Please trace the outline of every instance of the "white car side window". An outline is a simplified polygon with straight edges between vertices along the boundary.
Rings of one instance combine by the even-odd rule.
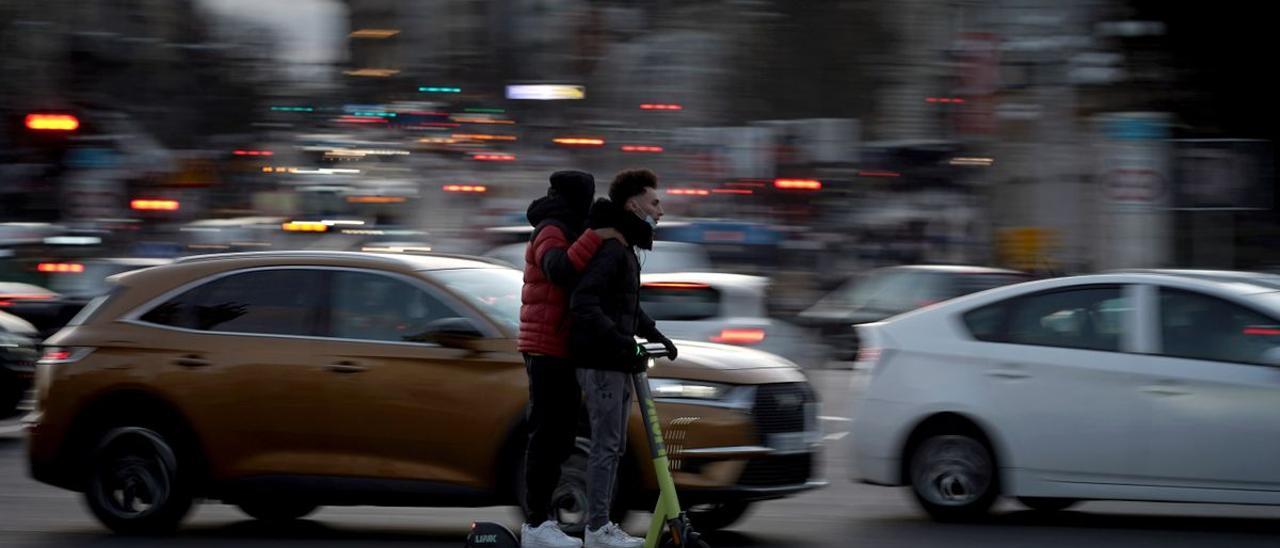
[[[977,309],[966,314],[964,321],[975,338],[985,341],[1106,351],[1120,351],[1125,333],[1124,315],[1133,307],[1118,285],[1064,290],[1019,297]]]
[[[1270,365],[1274,364],[1275,353],[1280,347],[1280,322],[1242,306],[1214,297],[1194,292],[1167,288],[1160,288],[1160,315],[1162,346],[1162,355],[1192,359]]]

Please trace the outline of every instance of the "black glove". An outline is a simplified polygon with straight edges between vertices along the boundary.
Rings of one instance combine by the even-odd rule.
[[[677,358],[678,352],[677,348],[674,344],[670,339],[664,336],[658,341],[665,347],[669,360],[673,361]]]
[[[632,374],[647,372],[649,362],[651,358],[647,351],[640,344],[636,344],[633,355],[625,360],[625,372]]]

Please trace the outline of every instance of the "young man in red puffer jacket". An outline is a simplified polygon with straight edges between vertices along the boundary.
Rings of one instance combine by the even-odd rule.
[[[569,296],[580,273],[606,239],[619,237],[614,229],[586,230],[586,222],[596,188],[591,174],[575,171],[560,171],[552,174],[547,195],[534,201],[528,209],[528,219],[535,228],[525,255],[518,349],[524,354],[529,381],[529,443],[525,460],[526,495],[525,502],[526,522],[522,528],[521,541],[524,548],[578,548],[582,542],[561,532],[555,520],[549,519],[552,492],[559,482],[561,465],[573,451],[581,401],[581,393],[574,364],[569,360],[568,346]]]

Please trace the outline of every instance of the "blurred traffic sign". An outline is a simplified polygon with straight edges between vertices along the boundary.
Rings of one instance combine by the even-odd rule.
[[[1167,185],[1164,176],[1154,169],[1128,167],[1130,168],[1115,168],[1106,173],[1104,191],[1109,199],[1115,202],[1144,203],[1154,202],[1165,194]]]

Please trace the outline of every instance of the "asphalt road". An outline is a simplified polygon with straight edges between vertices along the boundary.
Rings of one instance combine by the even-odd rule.
[[[826,472],[831,487],[789,499],[758,504],[736,527],[706,537],[714,547],[964,547],[968,546],[1059,547],[1159,546],[1163,548],[1190,546],[1219,547],[1280,546],[1280,508],[1122,503],[1090,503],[1053,515],[1038,515],[1009,502],[1002,503],[989,521],[980,524],[948,525],[933,523],[917,510],[906,491],[855,484],[845,480],[849,386],[850,371],[826,370],[811,372],[823,400],[823,426],[827,433]],[[327,508],[298,523],[282,527],[269,527],[256,523],[229,506],[207,504],[196,509],[176,538],[157,539],[116,537],[99,526],[86,511],[76,495],[34,482],[26,474],[23,439],[16,421],[0,421],[0,546],[235,546],[239,548],[288,545],[325,546],[375,546],[408,545],[432,547],[461,546],[471,520],[492,520],[519,526],[511,508],[461,509]],[[624,525],[635,534],[642,534],[649,515],[636,512]]]

